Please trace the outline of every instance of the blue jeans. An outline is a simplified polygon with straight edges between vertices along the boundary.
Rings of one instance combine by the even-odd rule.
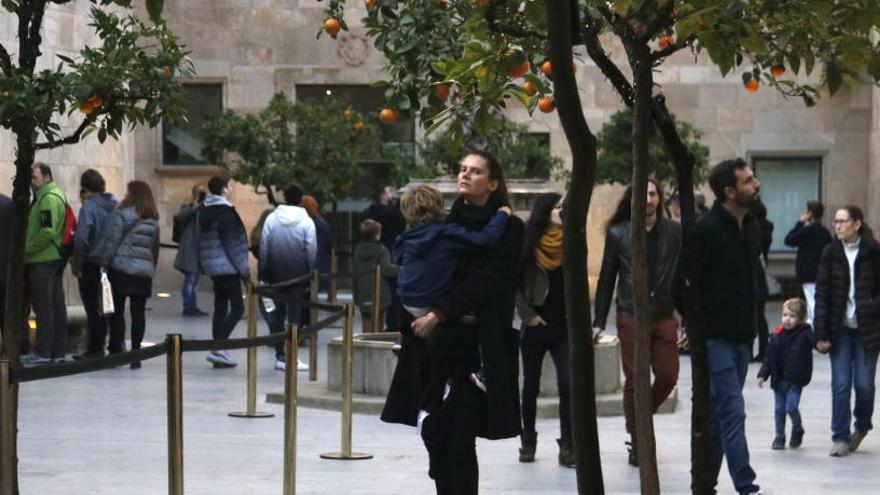
[[[752,349],[750,343],[739,343],[723,339],[708,339],[707,343],[710,377],[711,409],[711,466],[716,484],[723,457],[726,456],[729,472],[736,490],[741,493],[756,491],[760,488],[755,484],[756,474],[750,465],[748,448],[745,431],[745,419],[744,400],[742,392],[746,377]]]
[[[865,351],[860,330],[844,327],[833,336],[830,354],[832,373],[832,442],[849,443],[851,435],[850,427],[851,417],[855,416],[855,430],[866,432],[872,429],[871,417],[874,409],[875,386],[874,382],[879,351]],[[855,387],[855,407],[851,410],[851,392]]]
[[[775,416],[776,432],[777,436],[785,436],[785,429],[786,415],[790,416],[792,423],[792,432],[802,428],[801,416],[799,410],[799,404],[801,396],[802,388],[789,382],[781,381],[777,386],[775,393]]]
[[[181,292],[182,296],[183,306],[184,311],[193,311],[197,310],[197,292],[199,277],[199,273],[185,273],[185,278]]]

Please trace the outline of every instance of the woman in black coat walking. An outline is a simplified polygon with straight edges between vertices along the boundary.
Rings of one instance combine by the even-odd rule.
[[[516,437],[521,431],[518,386],[517,332],[512,326],[523,232],[523,222],[512,216],[501,241],[487,252],[460,258],[449,293],[435,301],[432,311],[404,326],[399,360],[382,416],[383,421],[421,427],[421,435],[429,454],[429,475],[434,480],[438,495],[474,495],[478,493],[478,468],[475,447],[476,437],[499,439]],[[509,204],[501,167],[493,156],[483,152],[471,152],[462,160],[457,178],[458,197],[446,221],[460,224],[468,230],[480,230],[501,207]],[[467,378],[471,372],[481,367],[485,371],[486,392],[482,391]]]
[[[864,221],[863,213],[857,206],[846,206],[835,213],[834,228],[837,239],[826,247],[820,260],[816,291],[815,336],[817,349],[823,353],[830,352],[832,376],[832,441],[831,456],[842,457],[856,450],[872,426],[871,419],[874,407],[876,366],[880,352],[880,270],[880,247]],[[855,390],[855,406],[851,410],[850,401],[853,387]],[[851,416],[855,416],[854,432],[851,428]]]

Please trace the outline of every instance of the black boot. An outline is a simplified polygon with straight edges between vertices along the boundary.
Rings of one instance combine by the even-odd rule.
[[[521,447],[519,450],[519,462],[534,462],[536,449],[537,436],[537,432],[533,432],[523,431],[521,434]]]
[[[576,467],[571,440],[565,439],[556,439],[559,446],[559,452],[558,461],[560,466],[572,468]]]

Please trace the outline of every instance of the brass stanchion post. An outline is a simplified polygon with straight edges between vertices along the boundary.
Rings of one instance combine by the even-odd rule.
[[[331,258],[330,275],[328,297],[328,303],[335,304],[337,300],[337,281],[335,277],[337,273],[338,269],[338,262],[337,253],[334,247],[331,251]]]
[[[183,495],[183,420],[182,361],[181,334],[170,334],[166,336],[167,352],[166,358],[167,370],[168,460],[169,471],[168,475],[169,495]]]
[[[0,360],[0,495],[14,495],[14,465],[13,452],[15,429],[13,422],[13,388],[11,380],[11,366],[9,360]]]
[[[343,332],[343,360],[341,413],[342,417],[341,432],[341,451],[321,454],[320,458],[336,460],[361,460],[373,458],[371,454],[352,452],[352,377],[353,343],[354,304],[349,303],[345,305],[346,313]]]
[[[382,280],[381,265],[376,263],[374,271],[374,276],[373,291],[374,297],[372,317],[372,333],[382,332],[384,329],[379,327],[382,324],[381,311],[382,300],[381,295],[381,284]]]
[[[309,341],[309,381],[316,381],[318,377],[317,375],[318,367],[318,332],[315,331],[310,334]],[[319,290],[319,274],[317,270],[313,270],[310,285],[310,302],[318,302],[319,298],[318,292]],[[309,309],[310,325],[316,324],[318,318],[318,311],[313,307]]]
[[[297,436],[297,398],[298,376],[295,364],[298,357],[298,328],[296,324],[287,325],[288,333],[288,339],[285,344],[288,363],[292,364],[285,367],[285,398],[284,421],[284,442],[283,471],[284,475],[283,484],[283,495],[295,495],[296,489],[296,458]]]
[[[256,412],[257,362],[257,349],[252,346],[247,348],[247,396],[246,411],[240,412],[231,412],[228,416],[243,418],[266,418],[275,416],[271,413],[261,412]],[[257,322],[258,298],[253,289],[253,285],[247,284],[247,337],[250,339],[257,337]]]

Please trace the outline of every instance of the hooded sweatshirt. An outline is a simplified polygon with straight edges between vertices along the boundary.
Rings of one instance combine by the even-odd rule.
[[[397,238],[394,249],[394,262],[401,267],[398,276],[398,296],[404,305],[419,308],[431,308],[437,298],[447,292],[456,268],[459,255],[467,253],[473,253],[493,247],[503,237],[508,221],[508,216],[498,211],[481,231],[468,231],[459,224],[435,222],[418,227],[408,229]]]
[[[278,283],[293,279],[309,273],[316,266],[317,244],[315,224],[303,207],[288,205],[280,205],[267,217],[262,229],[259,248],[259,279],[268,283]]]
[[[117,205],[117,200],[110,193],[100,193],[93,196],[84,202],[79,213],[77,231],[75,240],[74,258],[79,265],[85,262],[100,266],[99,241],[105,236],[110,216]]]
[[[241,278],[250,278],[250,272],[248,262],[248,251],[246,231],[242,222],[234,207],[225,197],[209,194],[206,199],[198,217],[199,225],[199,236],[200,266],[205,274],[212,277],[235,275]]]

